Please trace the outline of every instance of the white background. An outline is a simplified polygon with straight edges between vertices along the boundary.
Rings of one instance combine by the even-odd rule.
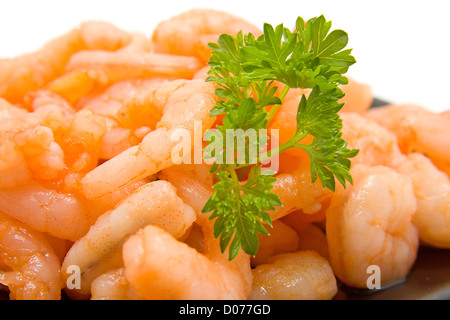
[[[210,8],[224,10],[241,17],[261,27],[265,21],[274,25],[282,22],[288,27],[293,27],[297,15],[302,16],[305,20],[321,14],[333,22],[333,28],[340,28],[348,32],[350,39],[349,47],[353,48],[353,54],[358,62],[350,68],[348,75],[371,86],[376,97],[396,103],[414,103],[435,111],[450,110],[450,101],[447,96],[450,89],[450,25],[448,21],[450,1],[444,0],[412,1],[387,0],[369,1],[345,0],[326,1],[316,0],[303,1],[272,0],[248,1],[244,0],[212,1],[189,0],[183,1],[161,0],[156,1],[132,0],[79,0],[75,1],[61,0],[0,0],[0,58],[11,57],[36,50],[49,40],[66,32],[86,20],[102,20],[110,22],[127,31],[137,31],[149,36],[158,22],[191,8]]]

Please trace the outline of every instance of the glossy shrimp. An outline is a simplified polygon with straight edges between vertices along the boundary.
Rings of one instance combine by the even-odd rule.
[[[125,276],[136,295],[140,299],[204,300],[229,299],[246,299],[250,291],[251,283],[250,257],[241,251],[233,260],[229,262],[227,252],[221,253],[218,240],[213,237],[211,226],[204,226],[204,249],[202,253],[175,239],[167,232],[160,228],[149,225],[131,237],[123,246],[123,255]]]
[[[187,205],[177,196],[175,188],[168,181],[160,180],[148,183],[135,190],[132,194],[122,201],[113,209],[102,215],[89,230],[87,234],[77,241],[71,248],[64,260],[62,268],[64,276],[69,277],[65,272],[70,265],[78,265],[82,276],[88,272],[97,263],[104,259],[122,245],[126,238],[145,226],[151,224],[161,227],[178,239],[185,233],[195,220],[195,213],[191,207]],[[89,282],[79,290],[84,294],[89,292],[90,286]],[[91,279],[95,278],[92,273],[87,276]],[[104,272],[104,267],[99,269]],[[112,265],[117,266],[114,262]]]
[[[384,107],[378,108],[368,111],[367,115],[396,134],[399,146],[403,153],[417,152],[422,153],[429,157],[440,169],[450,175],[450,139],[447,138],[450,136],[450,119],[437,113],[429,111],[419,106],[413,105],[392,105]]]
[[[373,265],[379,267],[381,286],[386,286],[401,280],[408,274],[416,258],[418,246],[418,232],[412,221],[413,216],[417,209],[417,204],[411,180],[407,177],[398,173],[392,169],[382,166],[369,167],[365,166],[355,166],[352,170],[354,185],[348,186],[346,190],[340,188],[336,190],[326,214],[326,232],[331,265],[336,276],[343,282],[349,286],[367,289],[368,267]]]
[[[8,287],[10,291],[10,299],[25,300],[59,300],[61,296],[62,282],[60,276],[60,261],[48,242],[44,235],[31,229],[0,211],[0,283]]]
[[[330,300],[337,294],[337,282],[330,265],[326,259],[322,257],[314,251],[307,250],[276,255],[270,258],[266,264],[261,264],[252,270],[253,278],[252,290],[249,299],[254,300]]]
[[[91,300],[128,300],[133,299],[133,294],[125,277],[123,268],[116,268],[118,269],[113,269],[99,276],[92,282],[91,289]]]
[[[82,98],[75,105],[77,109],[90,109],[95,114],[103,117],[106,125],[106,131],[101,140],[101,144],[98,157],[101,159],[110,159],[129,148],[140,143],[145,135],[156,127],[156,124],[161,117],[160,110],[156,110],[152,104],[145,103],[138,97],[143,96],[157,85],[167,80],[163,78],[150,78],[148,79],[130,79],[114,83],[102,92],[98,94],[92,94]]]
[[[318,179],[312,184],[310,167],[308,158],[302,158],[286,155],[280,155],[280,167],[285,167],[276,176],[277,180],[273,184],[272,192],[278,195],[283,206],[276,207],[274,211],[268,212],[271,216],[272,220],[277,220],[296,210],[301,210],[305,213],[310,214],[314,214],[320,211],[324,203],[331,197],[332,193],[330,190],[324,188]]]
[[[75,28],[64,35],[50,42],[42,48],[34,53],[27,54],[11,59],[0,59],[0,96],[13,103],[23,103],[22,99],[26,93],[43,87],[49,82],[64,73],[64,69],[71,56],[78,51],[88,49],[116,50],[127,45],[130,41],[130,35],[127,33],[106,22],[100,22],[92,21],[81,24],[79,28]]]
[[[411,178],[414,190],[417,200],[417,210],[413,217],[413,223],[418,228],[420,240],[426,244],[441,248],[450,248],[450,184],[449,177],[438,169],[428,157],[418,153],[410,153],[404,161],[396,167],[397,171]]]
[[[190,151],[193,147],[194,131],[195,123],[201,123],[201,139],[205,130],[211,127],[214,121],[214,117],[209,117],[209,113],[214,104],[214,89],[212,84],[197,80],[180,80],[165,83],[155,88],[147,97],[147,103],[154,104],[157,109],[162,108],[162,116],[155,130],[148,133],[139,145],[130,148],[92,170],[80,181],[81,187],[85,195],[89,198],[94,198],[108,193],[119,187],[134,181],[140,180],[174,164],[172,151],[181,142],[172,136],[181,130],[189,135]]]
[[[354,149],[359,149],[357,156],[352,159],[352,165],[361,164],[370,166],[381,165],[392,167],[404,160],[404,155],[399,147],[397,138],[395,134],[375,121],[360,114],[349,112],[341,112],[340,116],[343,121],[342,138],[348,143],[348,147]]]
[[[252,32],[256,37],[263,33],[261,30],[250,23],[240,18],[227,13],[214,10],[195,9],[183,13],[160,23],[155,28],[152,39],[154,44],[154,51],[159,52],[198,57],[205,63],[209,60],[210,50],[207,46],[208,42],[216,42],[221,33],[235,34],[241,30],[245,34]]]
[[[258,250],[255,256],[251,258],[252,267],[255,267],[266,262],[269,258],[278,254],[284,253],[293,252],[298,250],[299,242],[299,237],[295,230],[281,221],[277,220],[272,222],[272,227],[266,226],[266,228],[270,235],[264,235],[258,234],[259,244]]]

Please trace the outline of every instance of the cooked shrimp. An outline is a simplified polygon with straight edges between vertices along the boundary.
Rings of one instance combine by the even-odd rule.
[[[111,83],[130,78],[147,78],[157,76],[162,76],[174,79],[182,78],[191,80],[194,75],[203,65],[197,58],[193,57],[141,51],[122,51],[112,52],[101,50],[87,50],[78,52],[71,56],[70,60],[67,64],[66,69],[67,73],[83,70],[95,71],[84,73],[86,77],[95,77],[86,83],[90,86],[99,85],[103,83]],[[82,88],[82,92],[88,91]]]
[[[157,123],[157,129],[148,133],[139,145],[130,148],[92,170],[80,181],[83,192],[89,198],[94,198],[108,193],[119,187],[134,181],[138,181],[163,169],[174,165],[172,158],[172,149],[179,144],[179,141],[173,141],[172,136],[176,130],[183,129],[189,132],[191,149],[193,148],[194,128],[196,120],[201,123],[201,138],[206,129],[210,128],[214,121],[214,117],[209,117],[209,113],[214,104],[214,89],[212,84],[197,80],[177,80],[179,81],[165,83],[155,88],[156,92],[149,95],[150,102],[164,106],[162,119]],[[158,92],[164,93],[158,99]]]
[[[160,110],[156,110],[154,106],[143,101],[138,97],[143,96],[153,89],[156,85],[165,81],[167,79],[159,78],[151,78],[147,79],[130,79],[118,82],[110,86],[104,91],[99,94],[95,94],[82,98],[76,103],[76,107],[80,109],[88,108],[96,114],[104,117],[106,125],[106,132],[102,139],[99,155],[100,159],[110,159],[129,148],[140,143],[144,136],[150,131],[155,129],[157,123],[161,117]]]
[[[384,286],[403,279],[409,272],[416,258],[418,246],[418,238],[417,229],[411,221],[418,206],[410,179],[387,167],[381,166],[370,167],[362,166],[355,166],[352,170],[354,185],[348,186],[345,191],[342,187],[338,188],[327,211],[326,222],[326,232],[331,265],[336,276],[343,282],[349,286],[367,289],[368,267],[374,265],[379,267],[381,275],[380,284]]]
[[[123,268],[119,268],[108,271],[97,278],[92,282],[91,289],[92,297],[91,295],[91,300],[129,300],[131,299],[129,291],[130,291],[128,282],[125,277]]]
[[[92,216],[90,211],[82,201],[76,196],[72,194],[59,192],[44,187],[35,182],[31,181],[28,184],[7,189],[0,189],[0,210],[41,232],[46,232],[56,237],[72,240],[76,240],[84,234],[95,220],[96,217]]]
[[[78,28],[73,29],[66,34],[50,42],[42,48],[34,53],[23,55],[13,59],[0,59],[0,96],[13,103],[21,103],[23,98],[26,93],[43,87],[47,83],[64,73],[64,68],[68,61],[71,55],[78,51],[86,49],[91,49],[114,50],[125,46],[130,40],[130,35],[108,23],[98,22],[86,22]]]
[[[394,166],[405,158],[399,147],[397,138],[394,133],[379,124],[375,121],[360,114],[349,112],[341,112],[340,116],[343,121],[342,138],[348,143],[348,147],[352,149],[359,149],[357,156],[352,159],[352,165],[361,164],[372,166],[377,165]]]
[[[158,227],[150,225],[129,238],[123,247],[123,255],[125,276],[138,299],[150,299],[197,300],[246,299],[250,291],[251,283],[251,274],[249,256],[241,252],[233,260],[229,262],[227,252],[221,253],[218,241],[212,234],[212,229],[204,230],[204,252],[200,253],[186,244],[177,240],[167,232]]]
[[[103,197],[93,200],[88,200],[76,193],[60,191],[43,186],[32,180],[26,184],[6,189],[0,189],[0,210],[38,231],[47,233],[56,237],[73,241],[78,239],[85,234],[98,217],[105,212],[112,209],[118,202],[125,198],[136,189],[145,183],[145,180],[129,185]]]
[[[10,291],[10,299],[25,300],[57,300],[61,298],[61,293],[62,283],[60,277],[60,262],[50,245],[44,236],[13,219],[0,211],[0,283],[7,286]]]
[[[310,214],[314,214],[320,211],[324,202],[331,197],[332,193],[330,190],[324,188],[319,180],[311,184],[311,174],[310,170],[309,159],[305,158],[301,158],[284,156],[288,160],[293,162],[286,165],[290,167],[286,172],[282,172],[276,175],[277,180],[273,184],[272,192],[278,195],[282,203],[282,207],[276,207],[275,211],[269,212],[273,221],[286,215],[291,212],[302,209],[304,213]],[[280,160],[281,163],[285,160]]]
[[[440,168],[446,172],[450,172],[450,119],[446,117],[442,117],[440,114],[429,111],[419,106],[411,105],[391,105],[384,107],[376,108],[367,112],[368,116],[389,129],[396,134],[400,148],[405,154],[412,152],[418,152],[427,155]]]
[[[106,256],[122,245],[126,238],[148,224],[153,224],[164,229],[175,237],[181,237],[188,229],[195,219],[195,213],[192,208],[184,203],[176,194],[175,188],[168,181],[161,180],[151,182],[142,186],[121,202],[112,210],[102,215],[90,229],[88,233],[74,244],[66,256],[62,268],[63,272],[71,265],[77,265],[83,274]],[[81,287],[82,292],[90,289]]]
[[[225,33],[234,35],[241,30],[245,34],[251,32],[257,37],[262,34],[261,30],[248,22],[240,18],[227,13],[214,10],[195,9],[183,13],[160,23],[156,27],[152,37],[155,52],[169,53],[181,55],[194,56],[199,58],[206,62],[209,60],[210,50],[206,45],[210,42],[216,42],[220,34]]]
[[[373,101],[373,97],[372,90],[370,86],[364,83],[357,81],[352,78],[348,78],[349,81],[347,85],[339,86],[345,95],[340,101],[341,102],[345,103],[340,112],[355,112],[360,114],[364,114],[370,107]]]
[[[448,176],[442,172],[424,155],[417,153],[410,153],[405,161],[395,168],[397,171],[411,178],[418,205],[417,210],[413,217],[413,223],[418,228],[420,240],[423,242],[436,247],[445,248],[450,248],[450,182]]]
[[[258,234],[259,243],[258,250],[255,256],[251,258],[251,264],[253,268],[261,264],[264,264],[271,257],[278,254],[292,252],[297,251],[298,249],[299,238],[296,232],[290,227],[279,220],[277,220],[272,222],[272,228],[266,225],[269,235]]]
[[[329,261],[329,254],[328,249],[327,238],[325,233],[322,228],[313,223],[311,223],[301,228],[303,229],[297,231],[299,238],[298,246],[298,250],[312,250],[316,252]]]
[[[258,266],[252,270],[253,278],[253,284],[251,293],[248,299],[255,300],[330,300],[337,294],[337,283],[329,262],[314,251],[296,251],[298,252],[281,254],[271,257],[267,263]]]

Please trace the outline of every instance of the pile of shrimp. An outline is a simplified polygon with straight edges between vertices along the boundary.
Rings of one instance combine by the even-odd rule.
[[[343,120],[343,136],[349,147],[361,150],[351,163],[352,185],[338,186],[335,193],[323,188],[319,181],[312,184],[308,156],[297,147],[282,153],[273,191],[283,204],[270,213],[274,226],[266,226],[270,235],[259,235],[259,250],[254,257],[241,252],[231,262],[213,234],[213,222],[201,209],[212,193],[214,183],[209,164],[173,163],[171,156],[177,142],[170,137],[180,127],[195,136],[194,122],[202,122],[202,133],[222,122],[209,115],[215,103],[215,83],[206,81],[210,51],[206,43],[216,41],[221,33],[236,34],[239,30],[259,36],[263,31],[241,18],[216,10],[194,9],[159,23],[149,36],[122,30],[106,22],[88,21],[32,53],[0,61],[0,271],[0,290],[7,292],[10,299],[298,299],[334,299],[342,285],[355,288],[367,288],[370,266],[379,267],[382,288],[404,280],[415,263],[419,245],[450,249],[450,112],[437,114],[415,105],[391,105],[369,110],[373,97],[370,87],[353,79],[342,89],[346,94],[340,115]],[[270,123],[269,129],[279,129],[280,143],[286,141],[295,133],[297,109],[303,90],[291,89]]]

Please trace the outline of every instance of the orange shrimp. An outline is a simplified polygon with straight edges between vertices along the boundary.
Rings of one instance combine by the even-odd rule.
[[[10,299],[25,300],[59,300],[61,296],[62,282],[60,276],[60,261],[44,236],[8,216],[0,211],[0,284],[6,285],[10,291]]]

